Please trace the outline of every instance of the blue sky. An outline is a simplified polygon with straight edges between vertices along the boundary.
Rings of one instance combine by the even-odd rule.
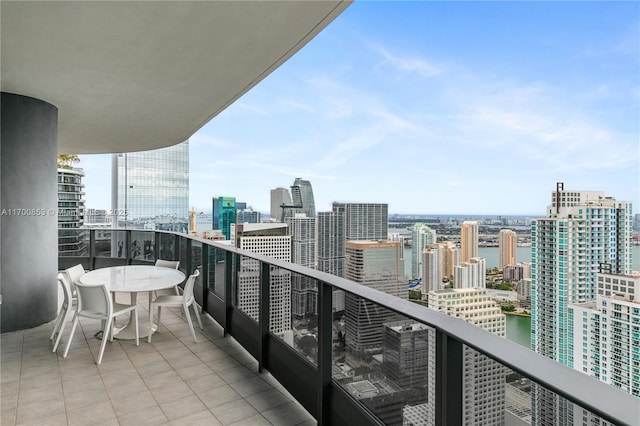
[[[302,50],[190,138],[190,206],[209,212],[212,196],[233,196],[261,211],[269,212],[270,188],[289,187],[297,176],[312,181],[318,211],[330,211],[332,201],[389,203],[390,213],[463,214],[514,214],[543,215],[557,181],[565,182],[565,189],[600,190],[617,199],[631,201],[636,213],[640,204],[640,2],[498,2],[373,2],[357,1]],[[82,155],[88,207],[111,208],[108,190],[110,163],[107,156]]]

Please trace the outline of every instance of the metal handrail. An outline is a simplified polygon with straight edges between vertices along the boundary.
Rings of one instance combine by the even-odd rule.
[[[158,231],[122,229],[108,229],[112,231],[145,232],[164,233],[193,240],[232,253],[257,260],[265,264],[284,269],[316,280],[322,284],[357,295],[390,310],[429,326],[451,338],[481,353],[526,377],[572,402],[615,424],[622,425],[640,425],[640,399],[610,385],[534,352],[518,344],[491,333],[465,321],[385,293],[340,277],[245,250],[215,241],[167,231]],[[91,238],[95,238],[92,231]]]

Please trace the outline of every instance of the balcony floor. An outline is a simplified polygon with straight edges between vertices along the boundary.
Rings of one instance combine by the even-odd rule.
[[[198,343],[194,343],[187,324],[179,310],[164,308],[162,315],[162,325],[149,344],[144,337],[137,348],[134,341],[115,341],[107,344],[101,365],[94,363],[101,341],[93,336],[100,328],[99,321],[81,321],[66,359],[62,357],[71,326],[69,321],[56,354],[51,352],[52,344],[49,339],[54,322],[32,329],[1,335],[1,372],[0,376],[1,408],[0,424],[5,425],[232,425],[315,425],[316,421],[271,375],[258,373],[256,361],[231,337],[222,337],[222,328],[208,316],[202,315],[204,330],[200,330],[194,317]],[[148,315],[148,299],[141,294],[138,301],[140,319]]]

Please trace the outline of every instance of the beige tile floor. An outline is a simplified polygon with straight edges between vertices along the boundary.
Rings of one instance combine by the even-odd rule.
[[[107,344],[102,364],[93,363],[101,342],[93,336],[100,328],[100,321],[81,321],[67,358],[61,358],[71,328],[69,323],[56,354],[51,352],[52,345],[48,339],[54,322],[29,330],[2,334],[0,344],[0,362],[1,425],[189,425],[315,425],[316,421],[286,391],[269,373],[258,373],[257,363],[232,337],[222,337],[222,328],[205,314],[202,318],[205,329],[201,331],[194,320],[199,343],[193,342],[187,323],[178,310],[164,308],[162,315],[162,324],[149,345],[145,337],[137,348],[134,341],[115,341]],[[140,317],[148,315],[146,297],[139,297]]]

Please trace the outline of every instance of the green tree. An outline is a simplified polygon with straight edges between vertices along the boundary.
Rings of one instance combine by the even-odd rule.
[[[57,167],[59,168],[70,169],[74,166],[72,165],[79,163],[80,159],[78,155],[72,154],[60,154],[57,158]]]

